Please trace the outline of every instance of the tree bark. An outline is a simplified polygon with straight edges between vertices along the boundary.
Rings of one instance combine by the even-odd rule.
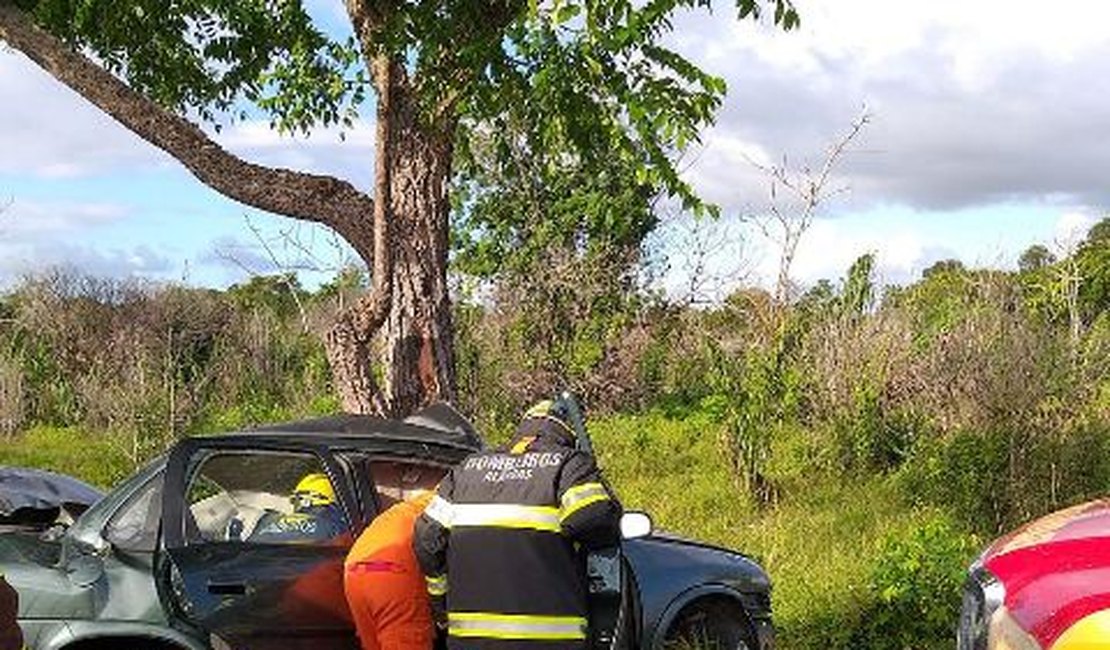
[[[373,259],[366,260],[371,269],[372,289],[337,318],[337,322],[325,336],[325,346],[335,385],[345,411],[353,413],[384,413],[392,410],[375,384],[371,359],[371,339],[380,328],[391,307],[394,267],[390,224],[393,212],[392,189],[392,167],[395,163],[396,104],[394,100],[405,73],[401,64],[384,55],[377,55],[371,61],[371,69],[378,93],[376,124],[375,163],[375,196],[373,216]]]
[[[374,294],[379,294],[379,279],[392,278],[387,300],[374,302],[373,318],[354,319],[346,324],[341,320],[332,333],[328,354],[336,359],[331,365],[354,373],[354,379],[343,383],[374,387],[372,369],[366,360],[371,338],[376,332],[383,383],[368,401],[361,390],[343,402],[346,410],[367,409],[388,416],[402,416],[436,400],[452,401],[457,397],[454,370],[454,335],[447,280],[448,230],[449,205],[447,187],[450,178],[454,127],[453,110],[435,114],[431,119],[421,119],[422,109],[403,60],[395,59],[388,67],[377,37],[393,8],[392,3],[347,0],[346,7],[378,93],[378,120],[375,198],[378,209],[387,207],[389,232],[376,237],[377,244],[388,248],[389,266],[374,263]],[[371,309],[369,302],[355,307],[365,316]],[[375,261],[385,259],[385,251],[377,253]]]
[[[430,125],[420,120],[415,97],[407,93],[395,98],[394,153],[391,184],[394,281],[392,305],[381,332],[384,399],[394,415],[408,413],[434,400],[455,400],[454,334],[447,279],[449,199],[448,188],[453,150],[453,124]]]
[[[375,205],[377,251],[374,258],[373,287],[337,324],[328,337],[329,358],[339,386],[351,389],[342,395],[344,409],[353,412],[372,412],[393,417],[402,416],[437,400],[454,400],[456,396],[452,316],[447,281],[448,222],[449,208],[447,187],[451,166],[453,125],[430,124],[420,119],[419,106],[399,61],[387,68],[379,62],[371,67],[378,91],[378,118]],[[369,358],[375,333],[382,373],[380,391],[375,383]]]
[[[437,400],[453,401],[456,397],[454,366],[454,333],[447,279],[447,241],[449,206],[447,190],[452,152],[450,133],[420,126],[409,98],[395,89],[388,131],[391,151],[388,194],[379,193],[374,198],[380,205],[388,195],[390,208],[389,233],[392,285],[387,303],[374,301],[381,264],[375,264],[374,289],[342,317],[326,338],[328,354],[344,409],[349,412],[374,413],[392,417],[403,416]],[[370,360],[374,355],[381,360],[382,378],[380,391],[376,385]],[[372,355],[374,333],[380,353]],[[380,253],[374,261],[386,258]],[[388,311],[375,311],[385,305]]]

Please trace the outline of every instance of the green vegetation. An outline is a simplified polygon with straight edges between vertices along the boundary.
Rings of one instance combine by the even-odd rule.
[[[61,428],[42,426],[36,426],[0,446],[0,464],[44,469],[80,478],[103,489],[109,488],[132,473],[135,468],[124,445],[125,441],[117,436],[94,435],[87,431],[74,427]]]
[[[702,310],[668,302],[622,281],[638,263],[554,244],[557,256],[531,258],[527,291],[520,275],[490,275],[491,293],[455,304],[461,403],[493,441],[504,439],[527,404],[565,385],[584,395],[601,461],[628,507],[649,510],[660,527],[746,551],[771,571],[782,648],[950,648],[964,571],[983,544],[1003,531],[1052,510],[1105,494],[1110,481],[1110,303],[1110,239],[1100,225],[1076,251],[1058,258],[1032,248],[1015,272],[977,270],[942,261],[912,286],[881,289],[873,282],[871,257],[859,259],[839,281],[824,281],[787,306],[757,288],[740,288],[720,304]],[[0,301],[0,462],[50,467],[107,486],[178,438],[337,410],[319,337],[333,312],[366,284],[352,274],[313,293],[290,278],[261,278],[223,292],[102,282],[54,274],[25,284]]]
[[[775,612],[782,648],[951,648],[964,570],[978,549],[975,539],[952,525],[936,506],[907,506],[895,477],[843,478],[820,472],[796,476],[797,486],[783,493],[773,508],[759,508],[743,496],[726,455],[720,454],[720,427],[704,415],[675,419],[657,410],[641,416],[618,416],[595,421],[591,427],[603,466],[627,508],[650,511],[657,527],[741,550],[757,559],[773,576]]]

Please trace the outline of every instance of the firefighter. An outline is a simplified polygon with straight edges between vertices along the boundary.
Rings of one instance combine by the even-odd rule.
[[[291,496],[292,512],[287,514],[270,511],[259,520],[249,538],[253,542],[288,543],[303,543],[324,542],[335,539],[347,529],[333,488],[326,474],[315,472],[306,475],[298,482]]]
[[[414,545],[438,619],[444,610],[450,648],[535,648],[576,650],[586,647],[588,593],[585,560],[587,550],[615,545],[619,539],[620,505],[602,478],[593,457],[576,449],[576,436],[569,425],[564,403],[541,402],[527,412],[510,443],[502,448],[474,453],[453,469],[440,486],[437,494],[416,524]]]
[[[377,516],[361,535],[348,553],[345,564],[344,584],[346,596],[363,650],[431,650],[435,633],[425,581],[414,554],[413,545],[414,523],[435,495],[429,491],[421,491],[410,500],[400,501]]]

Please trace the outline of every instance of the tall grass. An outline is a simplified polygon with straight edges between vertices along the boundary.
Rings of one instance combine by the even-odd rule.
[[[817,470],[797,476],[794,488],[783,493],[773,509],[756,507],[737,481],[727,456],[721,452],[722,428],[707,414],[676,419],[658,411],[638,416],[616,416],[592,422],[591,430],[602,467],[627,508],[649,511],[657,527],[736,549],[757,559],[772,576],[774,613],[782,649],[795,650],[814,648],[896,648],[881,639],[903,621],[877,626],[877,613],[910,600],[910,606],[938,598],[950,609],[959,602],[959,579],[933,580],[921,585],[921,593],[891,596],[883,591],[916,580],[916,575],[876,575],[890,558],[892,544],[913,538],[915,531],[947,520],[936,507],[908,505],[894,477],[877,475],[862,480]],[[960,574],[973,557],[974,539],[945,523],[936,538],[948,540],[959,550],[955,554],[936,549],[941,564],[933,573]],[[941,648],[953,641],[955,618],[949,610],[949,620],[920,634],[918,648]],[[911,562],[929,562],[928,552],[906,558]]]

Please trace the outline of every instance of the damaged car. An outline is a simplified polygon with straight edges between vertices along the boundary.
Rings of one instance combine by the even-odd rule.
[[[88,650],[100,648],[211,649],[355,649],[358,643],[343,594],[342,563],[353,541],[376,514],[414,490],[433,489],[451,466],[484,445],[472,426],[453,409],[441,403],[403,421],[346,415],[295,422],[221,436],[185,439],[95,503],[60,534],[52,537],[23,532],[0,535],[0,568],[19,595],[19,619],[27,648],[42,650]],[[647,514],[630,512],[623,518],[621,546],[589,557],[591,648],[658,648],[675,641],[741,650],[769,650],[774,647],[769,578],[756,562],[740,553],[655,532]],[[325,475],[335,490],[337,528],[323,536],[314,528],[296,543],[266,535],[267,521],[295,512],[295,486],[308,475]]]
[[[31,468],[0,466],[0,533],[13,533],[17,532],[41,534],[47,539],[51,538],[47,530],[61,531],[102,496],[97,489],[73,478],[47,471]],[[22,633],[18,623],[18,594],[0,574],[0,650],[19,650],[24,647]]]

